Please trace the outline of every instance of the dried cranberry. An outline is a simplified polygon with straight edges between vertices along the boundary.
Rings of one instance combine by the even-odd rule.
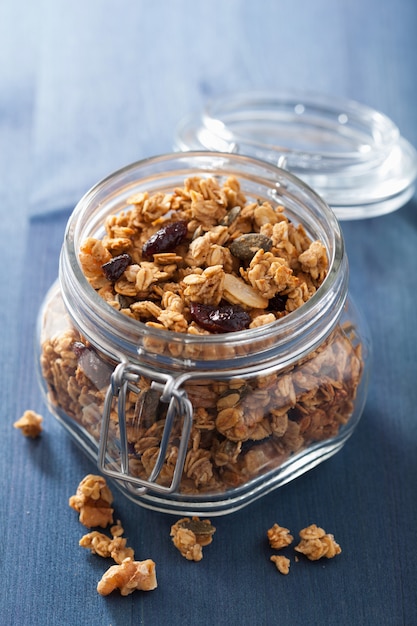
[[[109,262],[102,265],[102,268],[105,276],[109,281],[114,282],[120,278],[131,262],[131,258],[129,254],[125,253],[112,258]]]
[[[143,246],[142,253],[144,257],[149,257],[155,254],[172,251],[181,243],[188,233],[187,223],[184,219],[180,221],[173,222],[164,226],[150,237]]]
[[[191,303],[190,308],[190,313],[192,318],[198,325],[212,333],[221,333],[232,332],[242,330],[248,327],[251,321],[250,315],[242,308],[238,305],[234,305],[226,304],[215,307],[210,305],[198,303]]]
[[[268,308],[269,309],[267,310],[280,312],[285,311],[285,308],[287,300],[287,296],[283,296],[278,294],[269,300]]]

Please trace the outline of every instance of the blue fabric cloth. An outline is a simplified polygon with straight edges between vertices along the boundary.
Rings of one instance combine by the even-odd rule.
[[[176,624],[258,625],[285,624],[411,626],[417,623],[415,532],[417,517],[417,207],[415,198],[395,214],[362,222],[343,223],[351,271],[351,290],[368,321],[374,341],[374,367],[365,413],[355,433],[339,454],[300,478],[237,513],[213,520],[218,530],[201,563],[186,562],[170,543],[169,532],[174,517],[141,509],[115,492],[115,510],[138,557],[155,559],[159,586],[154,592],[102,598],[94,590],[103,570],[103,562],[78,546],[83,529],[67,503],[83,475],[96,470],[44,407],[36,378],[33,351],[37,311],[58,270],[58,257],[69,212],[82,194],[99,179],[130,161],[171,150],[176,123],[183,115],[202,107],[207,98],[236,90],[297,88],[353,98],[389,114],[409,141],[417,147],[417,38],[417,4],[412,0],[389,3],[370,0],[335,3],[330,0],[275,2],[271,0],[151,3],[144,0],[97,0],[30,3],[26,0],[0,2],[0,244],[1,253],[0,351],[1,408],[0,425],[0,623],[6,626]],[[295,531],[313,522],[334,533],[344,552],[335,560],[312,563],[300,560],[285,578],[274,571],[265,532],[276,521]],[[44,432],[39,441],[24,440],[11,424],[29,407],[45,415]]]

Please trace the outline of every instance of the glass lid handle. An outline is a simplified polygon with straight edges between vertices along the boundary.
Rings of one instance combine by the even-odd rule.
[[[111,478],[125,482],[127,489],[138,496],[149,491],[162,494],[169,494],[177,490],[182,476],[192,424],[193,414],[192,405],[184,389],[180,389],[181,381],[171,376],[151,370],[143,366],[122,362],[114,369],[104,403],[98,455],[98,467],[101,472]],[[161,406],[165,415],[158,452],[150,475],[146,479],[131,472],[131,460],[135,461],[136,455],[128,439],[128,434],[147,427],[142,422],[149,419],[155,423]],[[157,482],[166,459],[171,433],[175,426],[179,439],[177,455],[169,485]],[[144,407],[148,393],[153,394],[152,413],[144,414]],[[134,415],[128,419],[126,412],[127,402],[132,403],[132,396],[136,397]],[[140,386],[141,380],[152,381],[150,385]],[[118,435],[115,427],[118,422]]]

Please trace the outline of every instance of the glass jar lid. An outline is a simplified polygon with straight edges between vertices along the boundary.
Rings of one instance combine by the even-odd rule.
[[[333,99],[322,95],[287,93],[281,94],[256,92],[229,96],[208,103],[202,113],[188,117],[179,124],[176,135],[176,148],[183,151],[203,149],[243,154],[265,160],[288,170],[313,188],[333,209],[339,219],[361,219],[389,213],[401,207],[413,196],[417,170],[417,151],[401,135],[396,125],[384,114],[354,101]]]

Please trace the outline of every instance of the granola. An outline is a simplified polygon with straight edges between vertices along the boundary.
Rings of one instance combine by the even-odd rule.
[[[100,526],[104,528],[113,522],[113,515],[114,509],[110,507],[114,498],[103,477],[89,474],[80,483],[77,488],[76,494],[70,497],[69,502],[70,507],[79,513],[79,519],[81,523],[87,527],[91,527]]]
[[[42,431],[42,427],[43,417],[32,410],[26,410],[23,414],[18,420],[13,423],[14,427],[20,430],[25,437],[35,438],[39,437]]]
[[[277,569],[281,574],[286,575],[289,573],[290,565],[290,559],[287,557],[280,555],[272,555],[270,558],[271,561],[275,563]]]
[[[333,535],[328,533],[324,530],[314,524],[312,524],[299,532],[301,540],[299,544],[294,549],[298,552],[303,554],[310,560],[318,560],[323,557],[330,559],[341,553],[341,548],[336,542]]]
[[[183,518],[177,521],[171,528],[171,533],[172,540],[175,546],[187,560],[199,561],[203,558],[202,547],[208,545],[212,542],[213,536],[216,529],[212,526],[209,520],[201,520],[197,517],[191,518]]]
[[[361,345],[355,346],[339,326],[328,339],[307,358],[282,372],[255,376],[237,385],[236,381],[201,380],[195,379],[185,384],[185,390],[193,406],[193,424],[181,487],[183,493],[198,493],[219,492],[239,485],[282,464],[292,455],[314,443],[334,437],[350,419],[362,370]],[[45,342],[42,357],[43,372],[49,386],[50,399],[98,440],[100,430],[104,400],[112,369],[106,360],[102,360],[103,380],[94,382],[87,373],[86,363],[77,356],[81,344],[84,351],[100,357],[93,347],[74,329],[69,329]],[[166,405],[160,402],[158,393],[150,389],[150,382],[142,377],[137,394],[128,394],[126,406],[126,423],[129,446],[130,468],[132,475],[148,479],[158,456],[165,421]],[[169,485],[174,473],[180,425],[176,423],[173,427],[164,465],[158,480],[162,484]],[[118,419],[115,410],[111,415],[111,436],[118,440]]]
[[[121,595],[126,596],[136,590],[149,591],[155,589],[157,586],[155,563],[150,559],[142,561],[135,561],[131,558],[126,558],[119,564],[111,566],[103,575],[97,586],[98,593],[104,596],[108,595],[118,588]]]
[[[255,325],[271,323],[299,307],[316,291],[326,277],[328,262],[326,249],[322,242],[311,240],[302,226],[294,226],[285,215],[282,206],[274,207],[267,201],[248,202],[242,193],[237,179],[231,176],[222,185],[214,178],[186,178],[183,188],[177,188],[170,194],[137,194],[128,199],[128,208],[120,214],[108,217],[105,225],[106,233],[102,239],[88,238],[81,245],[79,259],[85,275],[93,288],[112,306],[126,315],[153,327],[187,333],[196,325],[189,312],[191,302],[217,306],[222,300],[234,305],[238,304],[248,311]],[[171,290],[172,282],[176,285],[183,306],[181,313],[164,304],[164,293]],[[282,310],[274,310],[273,299],[277,294],[287,301]],[[157,308],[136,306],[144,302],[152,302]],[[269,316],[262,315],[269,306]]]
[[[121,564],[126,558],[134,559],[134,550],[131,548],[126,546],[127,540],[122,537],[124,531],[119,520],[116,525],[112,526],[110,530],[112,536],[111,538],[104,534],[97,531],[89,532],[80,539],[79,544],[82,547],[90,549],[93,554],[96,554],[104,558],[111,557],[117,564]]]
[[[293,540],[293,537],[290,533],[289,529],[282,527],[275,523],[269,530],[268,528],[267,534],[270,546],[274,549],[280,549],[285,547],[291,544]]]
[[[90,284],[114,309],[150,327],[203,338],[213,332],[255,328],[275,322],[304,304],[320,288],[329,266],[324,244],[310,239],[302,225],[296,225],[287,218],[283,207],[264,202],[247,202],[235,178],[228,178],[221,187],[219,181],[194,177],[169,194],[135,194],[124,211],[106,218],[105,235],[100,241],[90,237],[81,245],[80,262]],[[316,443],[335,437],[351,417],[363,367],[361,347],[353,333],[339,324],[328,337],[304,358],[281,371],[266,374],[253,372],[246,380],[194,377],[182,386],[193,407],[193,422],[180,489],[185,494],[216,493],[237,487],[264,473],[279,467],[293,455]],[[51,402],[83,428],[98,442],[104,402],[111,375],[117,365],[88,342],[73,326],[47,337],[42,345],[41,364]],[[125,406],[130,474],[148,480],[159,454],[168,406],[151,386],[152,381],[143,375],[134,390],[131,383]],[[221,359],[223,354],[230,356],[231,345],[188,344],[175,340],[166,344],[169,356],[203,357]],[[164,462],[157,480],[163,486],[172,484],[182,424],[177,420],[172,427]],[[118,415],[114,407],[110,416],[109,440],[119,441]],[[144,348],[160,354],[161,344],[150,336],[144,338]]]

